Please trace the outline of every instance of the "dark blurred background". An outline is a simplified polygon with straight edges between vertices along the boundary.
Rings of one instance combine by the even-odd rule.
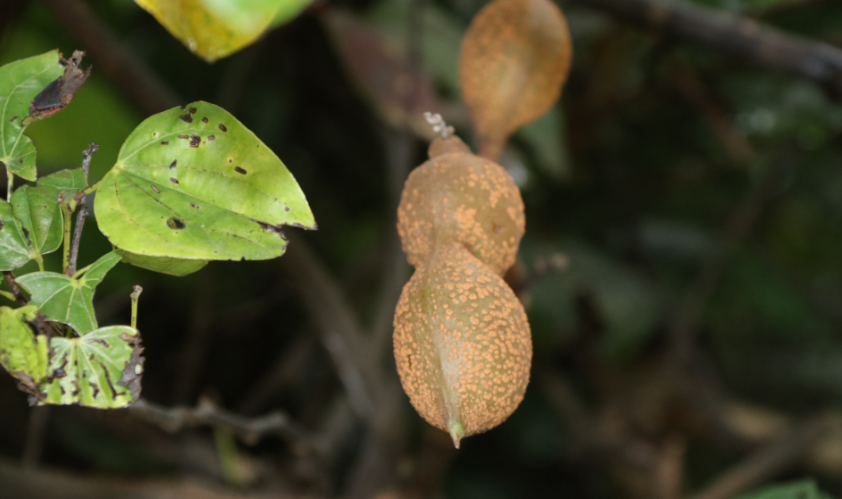
[[[100,324],[128,323],[131,285],[143,285],[138,325],[147,351],[142,393],[149,411],[104,411],[66,407],[31,409],[10,376],[0,375],[0,498],[139,498],[340,497],[489,499],[518,498],[725,499],[776,483],[813,480],[828,494],[842,496],[842,112],[842,3],[837,0],[570,0],[561,2],[573,36],[574,62],[560,104],[513,137],[500,160],[521,187],[528,221],[518,263],[506,278],[527,306],[535,349],[531,383],[521,407],[502,426],[453,448],[447,435],[422,422],[400,389],[391,356],[391,313],[410,272],[397,242],[394,211],[408,170],[424,161],[429,133],[419,116],[423,110],[439,111],[468,142],[473,132],[459,97],[457,66],[460,37],[485,0],[338,0],[313,5],[294,21],[271,30],[255,44],[211,66],[195,56],[130,0],[3,0],[0,4],[0,65],[51,50],[86,50],[92,75],[67,110],[31,126],[41,174],[81,165],[81,151],[96,141],[91,180],[99,180],[113,164],[123,140],[143,118],[167,108],[199,100],[214,102],[234,114],[284,160],[306,193],[320,228],[314,233],[288,228],[289,253],[274,262],[214,262],[198,273],[179,279],[120,264],[99,287],[96,304]],[[218,424],[187,424],[176,432],[154,413],[178,406],[212,411]],[[80,248],[80,267],[110,249],[108,241],[89,222]],[[270,413],[284,414],[290,423],[251,439],[241,429]],[[809,490],[806,482],[786,490]]]

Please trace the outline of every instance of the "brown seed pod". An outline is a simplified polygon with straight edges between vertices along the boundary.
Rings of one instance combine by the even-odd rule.
[[[501,277],[454,240],[438,240],[425,264],[419,266],[401,294],[395,317],[394,344],[395,357],[402,384],[416,410],[431,424],[450,433],[458,449],[460,438],[486,431],[500,424],[516,409],[523,397],[528,382],[532,351],[530,329],[522,305]]]
[[[513,265],[520,240],[525,230],[524,208],[519,189],[503,168],[490,160],[471,154],[463,142],[455,136],[435,139],[430,147],[431,159],[413,171],[406,181],[398,211],[398,228],[404,250],[413,266],[419,267],[427,260],[437,239],[447,238],[462,244],[476,257],[500,275]]]
[[[498,157],[510,134],[520,127],[540,117],[558,100],[562,85],[567,77],[572,57],[572,44],[566,21],[560,9],[551,0],[494,0],[486,5],[473,20],[463,41],[459,67],[461,91],[479,137],[479,155],[493,159]]]

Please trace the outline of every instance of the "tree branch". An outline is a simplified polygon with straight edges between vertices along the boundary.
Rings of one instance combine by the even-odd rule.
[[[691,498],[693,499],[728,499],[745,490],[758,484],[791,466],[801,458],[830,428],[828,418],[820,418],[805,423],[779,439],[760,449],[745,460],[724,474],[703,491]]]
[[[842,99],[842,50],[826,43],[810,40],[763,25],[747,17],[733,15],[686,3],[657,0],[575,0],[579,3],[597,8],[623,20],[649,28],[661,31],[726,52],[739,56],[767,69],[784,71],[818,83],[826,88],[834,98]]]
[[[140,399],[127,409],[128,414],[157,426],[168,432],[173,433],[186,429],[206,426],[224,430],[234,434],[250,445],[256,444],[263,436],[277,435],[296,445],[299,450],[305,449],[312,450],[313,447],[305,430],[300,427],[285,414],[277,411],[255,418],[246,418],[218,407],[206,399],[202,399],[195,408],[180,406],[169,408],[155,404],[144,399]]]
[[[124,478],[106,478],[86,476],[78,471],[66,472],[38,469],[25,469],[0,459],[0,482],[2,486],[0,497],[19,499],[41,499],[50,498],[73,499],[108,499],[119,498],[146,499],[182,499],[186,498],[221,499],[314,499],[313,496],[296,495],[286,491],[269,491],[261,493],[253,493],[231,490],[227,490],[190,480],[158,480],[154,479],[128,480]]]
[[[360,328],[355,315],[345,300],[340,289],[333,281],[325,269],[300,238],[292,238],[285,255],[278,260],[281,269],[296,289],[305,308],[320,330],[323,343],[335,365],[355,411],[363,419],[370,420],[373,412],[373,402],[378,391],[379,382],[378,363],[372,363],[368,354],[367,341]]]

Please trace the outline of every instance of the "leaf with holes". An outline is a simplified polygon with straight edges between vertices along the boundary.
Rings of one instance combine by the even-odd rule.
[[[283,224],[315,229],[315,221],[303,193],[290,172],[275,154],[229,113],[217,106],[203,102],[196,102],[182,109],[176,108],[151,117],[138,126],[123,144],[116,164],[100,183],[95,200],[96,219],[100,229],[116,247],[139,255],[201,260],[269,259],[282,255],[287,243],[279,229]]]
[[[81,335],[89,333],[98,327],[93,306],[93,298],[96,287],[106,275],[122,258],[122,251],[111,251],[99,259],[81,276],[76,278],[53,272],[34,272],[17,278],[17,282],[31,295],[31,303],[38,306],[49,320],[70,325]]]
[[[0,270],[5,271],[13,270],[22,266],[32,259],[32,249],[29,245],[28,239],[23,230],[22,224],[13,214],[11,205],[4,200],[0,200],[0,244]]]
[[[30,103],[44,88],[63,74],[64,68],[59,64],[59,52],[54,50],[44,54],[13,62],[0,68],[0,161],[13,173],[27,180],[34,181],[36,177],[35,147],[32,141],[24,133],[26,127],[22,121],[30,115]]]
[[[28,237],[32,249],[35,254],[46,254],[56,250],[63,241],[64,219],[56,197],[50,190],[37,186],[26,185],[17,189],[12,196],[12,207],[14,215],[20,222]]]
[[[98,408],[118,408],[128,406],[140,397],[140,381],[143,369],[142,349],[139,332],[128,326],[110,326],[95,330],[78,338],[52,338],[50,342],[51,357],[46,381],[41,384],[40,405],[49,404],[67,405],[74,404]]]
[[[157,272],[175,276],[183,276],[191,274],[201,269],[210,262],[207,260],[196,260],[180,259],[169,257],[154,257],[125,252],[122,259],[123,262],[138,267]]]
[[[33,394],[37,394],[37,384],[41,382],[47,373],[48,353],[48,338],[44,335],[34,333],[28,322],[34,320],[38,312],[38,307],[30,305],[15,309],[0,306],[0,364],[14,377],[19,381],[24,389]]]
[[[154,16],[172,35],[183,43],[193,52],[210,62],[229,55],[254,42],[269,26],[278,17],[288,20],[295,16],[309,4],[309,0],[135,0],[137,4]]]
[[[570,36],[564,17],[559,8],[549,0],[495,0],[483,8],[473,20],[463,41],[459,67],[460,82],[465,102],[469,109],[479,137],[479,154],[492,159],[497,158],[511,133],[518,128],[538,118],[557,101],[570,67],[572,52]]]

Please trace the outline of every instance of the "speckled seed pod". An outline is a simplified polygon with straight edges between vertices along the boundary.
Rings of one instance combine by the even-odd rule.
[[[503,168],[490,160],[471,154],[466,145],[456,136],[435,139],[430,147],[430,159],[411,173],[406,181],[398,211],[398,227],[404,251],[413,266],[418,267],[427,260],[437,237],[445,237],[459,242],[500,276],[514,264],[519,243],[525,229],[524,207],[518,187]]]
[[[498,164],[472,154],[457,137],[434,140],[430,148],[431,159],[412,173],[406,182],[399,210],[399,230],[404,248],[416,271],[402,292],[395,316],[394,345],[397,367],[405,391],[414,407],[429,423],[450,433],[457,448],[461,438],[488,430],[502,423],[519,405],[528,383],[532,351],[530,330],[523,306],[500,276],[513,264],[524,227],[523,205],[518,188]]]
[[[458,243],[448,242],[437,246],[427,263],[418,267],[400,297],[395,319],[394,345],[397,367],[404,388],[416,410],[431,424],[451,434],[457,447],[461,438],[486,431],[500,424],[517,408],[523,397],[528,382],[532,351],[530,331],[525,312],[519,300],[501,278]]]

